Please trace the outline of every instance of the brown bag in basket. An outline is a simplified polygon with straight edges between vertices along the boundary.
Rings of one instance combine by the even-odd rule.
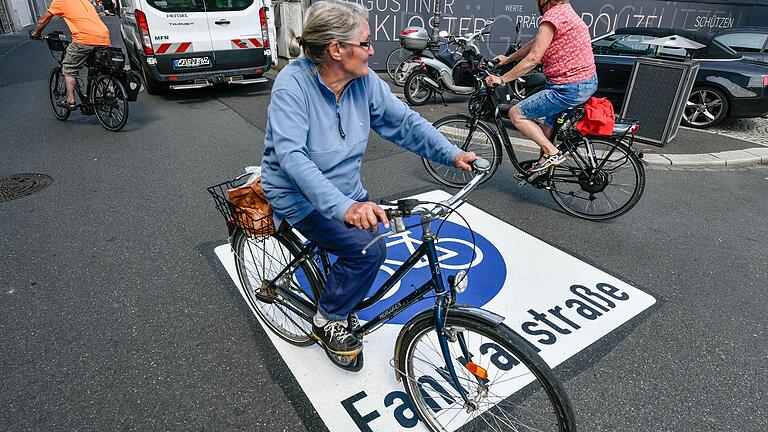
[[[261,176],[254,181],[237,188],[231,189],[227,191],[229,201],[235,205],[232,211],[237,226],[250,236],[266,236],[274,233],[274,226],[272,218],[272,209],[265,197],[261,184]]]

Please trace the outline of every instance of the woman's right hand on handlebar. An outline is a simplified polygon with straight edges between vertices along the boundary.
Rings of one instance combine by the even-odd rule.
[[[466,152],[462,151],[456,155],[453,162],[454,166],[464,171],[471,172],[473,169],[471,164],[479,157],[473,152]]]
[[[510,60],[508,56],[502,55],[498,55],[492,59],[498,62],[497,66],[505,65],[506,64],[510,62]]]
[[[485,78],[485,82],[487,86],[491,87],[495,87],[504,84],[502,78],[496,75],[489,75]]]
[[[356,202],[352,204],[343,217],[345,223],[352,225],[360,229],[371,229],[372,232],[376,232],[378,228],[377,225],[379,220],[381,221],[385,228],[389,228],[389,222],[385,211],[375,203],[368,201],[370,202]]]

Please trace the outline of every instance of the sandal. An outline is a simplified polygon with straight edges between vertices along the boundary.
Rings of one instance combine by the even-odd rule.
[[[534,173],[546,170],[554,166],[558,166],[565,162],[566,159],[562,152],[559,152],[553,155],[544,155],[543,160],[537,162],[530,168],[529,172]]]
[[[75,109],[77,105],[76,103],[70,103],[65,100],[60,100],[55,102],[57,106],[71,111]]]

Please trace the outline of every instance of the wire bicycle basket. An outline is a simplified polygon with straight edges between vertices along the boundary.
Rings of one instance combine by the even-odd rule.
[[[249,207],[237,204],[231,201],[232,192],[248,187],[247,180],[250,174],[246,173],[235,178],[206,188],[214,200],[216,208],[224,218],[230,238],[236,230],[240,230],[247,235],[255,239],[263,239],[275,232],[275,228],[270,207],[267,212],[262,208]],[[256,199],[264,199],[258,195]],[[255,191],[251,192],[256,195]]]

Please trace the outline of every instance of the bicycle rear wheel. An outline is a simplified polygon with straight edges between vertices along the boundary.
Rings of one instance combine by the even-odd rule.
[[[574,216],[589,220],[606,220],[617,217],[629,211],[639,200],[644,190],[645,182],[645,172],[641,162],[632,150],[622,143],[609,138],[590,138],[589,141],[594,149],[594,162],[590,162],[591,159],[586,141],[582,140],[573,151],[566,153],[567,161],[549,172],[548,176],[553,186],[550,192],[556,203],[568,213]]]
[[[472,128],[472,121],[470,117],[461,114],[441,118],[432,125],[451,143],[468,152],[475,152],[477,156],[487,159],[491,164],[489,175],[482,181],[484,182],[491,178],[501,163],[502,154],[501,145],[492,129],[482,122],[477,122],[476,126]],[[429,174],[439,182],[449,187],[463,187],[475,176],[471,173],[466,172],[452,166],[446,166],[422,157],[422,162]]]
[[[123,128],[127,121],[129,107],[128,106],[127,93],[122,83],[114,77],[109,75],[102,75],[97,77],[93,84],[91,95],[91,100],[93,104],[97,118],[103,127],[111,131],[118,131]]]
[[[387,73],[391,79],[395,80],[395,72],[402,61],[409,57],[410,52],[401,47],[394,49],[387,57],[386,60],[386,69]]]
[[[448,314],[446,325],[450,355],[459,381],[472,404],[465,403],[447,370],[444,357],[441,351],[434,322],[431,316],[415,324],[404,338],[401,346],[399,364],[403,366],[405,388],[420,418],[431,431],[549,431],[568,432],[576,430],[574,416],[567,396],[547,364],[530,347],[528,343],[502,323],[494,327],[476,318]]]
[[[50,71],[49,82],[49,98],[54,115],[59,120],[63,121],[67,119],[72,111],[67,108],[61,107],[56,104],[62,101],[66,101],[66,89],[64,77],[59,66]]]
[[[311,336],[311,321],[314,314],[314,304],[321,291],[317,268],[313,267],[314,261],[306,260],[296,267],[279,278],[274,284],[270,283],[300,253],[301,245],[292,235],[277,233],[271,236],[255,238],[248,236],[238,230],[232,241],[235,257],[237,272],[251,310],[273,331],[283,339],[297,346],[308,346],[315,342]]]

